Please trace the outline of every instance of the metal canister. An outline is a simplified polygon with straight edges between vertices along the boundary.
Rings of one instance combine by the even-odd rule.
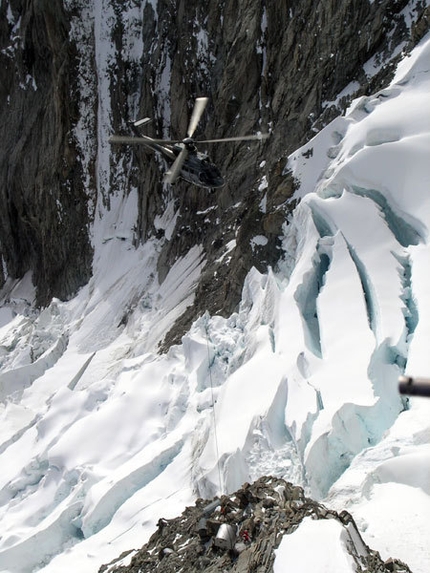
[[[220,526],[214,541],[215,546],[225,550],[233,549],[235,544],[237,533],[236,527],[230,524],[224,523],[220,525]]]

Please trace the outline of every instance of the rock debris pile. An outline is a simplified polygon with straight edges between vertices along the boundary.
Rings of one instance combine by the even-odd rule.
[[[291,534],[298,528],[305,517],[316,519],[335,519],[344,526],[346,532],[347,548],[357,565],[357,573],[412,573],[407,565],[396,559],[382,560],[378,552],[369,548],[364,542],[351,515],[346,510],[338,513],[305,496],[302,488],[278,478],[262,477],[251,485],[246,483],[234,494],[211,500],[197,500],[194,507],[187,507],[181,516],[173,519],[159,519],[158,529],[141,549],[122,555],[111,563],[100,568],[99,573],[144,573],[156,571],[161,573],[200,572],[269,573],[273,571],[275,552],[285,534]],[[127,557],[128,566],[123,564]]]

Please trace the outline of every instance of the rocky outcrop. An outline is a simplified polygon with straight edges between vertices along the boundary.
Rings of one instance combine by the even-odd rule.
[[[411,573],[407,565],[396,559],[382,560],[378,552],[372,550],[365,544],[351,515],[345,511],[337,513],[306,497],[302,488],[278,478],[264,476],[252,484],[245,484],[234,494],[211,500],[197,500],[194,507],[188,507],[179,518],[171,519],[159,519],[158,529],[141,549],[122,555],[111,563],[100,568],[98,573],[143,573],[156,571],[162,573],[176,573],[180,571],[215,573],[233,572],[238,573],[272,573],[276,549],[284,536],[293,533],[307,516],[319,520],[333,519],[338,521],[345,529],[346,547],[356,563],[357,573]],[[119,564],[125,560],[129,561],[129,565]]]

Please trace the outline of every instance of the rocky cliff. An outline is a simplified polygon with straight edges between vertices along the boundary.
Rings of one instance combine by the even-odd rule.
[[[193,304],[168,333],[164,347],[178,340],[195,317],[205,311],[227,315],[237,306],[245,276],[253,265],[263,271],[279,260],[278,235],[294,204],[294,181],[285,170],[287,154],[308,140],[356,96],[382,87],[389,79],[396,58],[415,43],[428,29],[428,11],[424,2],[401,0],[364,1],[351,0],[340,5],[331,0],[276,3],[229,0],[205,5],[195,0],[122,1],[105,0],[95,3],[78,0],[4,0],[0,7],[0,179],[0,250],[3,266],[0,284],[31,271],[39,305],[44,305],[53,297],[68,298],[90,278],[92,262],[91,224],[98,205],[109,205],[111,195],[138,188],[139,210],[135,234],[136,244],[156,235],[160,240],[159,278],[162,282],[172,264],[194,245],[201,245],[204,267]],[[129,133],[128,121],[140,115],[155,118],[148,131],[150,135],[183,137],[195,96],[208,95],[211,99],[196,136],[221,137],[266,130],[271,137],[262,144],[220,144],[209,151],[228,181],[225,187],[213,194],[181,182],[171,188],[161,183],[165,162],[140,149],[109,149],[108,132]],[[174,227],[168,231],[154,221],[162,216],[172,197],[175,205]],[[220,260],[228,245],[233,246],[228,259]]]
[[[42,305],[49,302],[53,296],[66,299],[90,277],[92,253],[89,237],[90,210],[88,202],[92,192],[92,185],[85,186],[83,167],[72,131],[79,121],[76,78],[76,47],[70,39],[70,18],[61,1],[36,0],[28,2],[18,1],[2,2],[0,9],[0,205],[0,250],[3,266],[0,284],[4,283],[6,278],[18,279],[30,271],[37,290],[37,302]]]

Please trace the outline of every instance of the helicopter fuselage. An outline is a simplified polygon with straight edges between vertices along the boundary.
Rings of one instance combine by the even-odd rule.
[[[191,143],[187,145],[188,154],[181,168],[180,177],[186,181],[198,186],[210,189],[223,187],[225,181],[216,165],[214,165],[207,154],[197,151],[194,145]],[[185,145],[181,143],[172,145],[166,144],[161,144],[153,141],[151,137],[139,135],[145,140],[144,144],[156,151],[159,151],[169,159],[173,161],[175,160]]]
[[[189,147],[187,157],[181,169],[180,176],[185,180],[198,186],[209,188],[218,188],[223,186],[225,182],[219,170],[211,161],[208,155],[205,154]],[[177,156],[182,148],[180,144],[173,145],[173,151]]]

